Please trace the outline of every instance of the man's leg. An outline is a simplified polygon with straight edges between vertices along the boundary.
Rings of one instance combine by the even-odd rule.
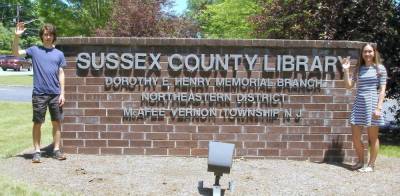
[[[41,155],[40,150],[41,130],[42,123],[43,123],[45,119],[47,100],[48,100],[46,96],[39,96],[33,95],[32,98],[33,120],[32,118],[33,124],[32,130],[33,144],[35,152],[33,155],[32,162],[35,163],[40,163]]]
[[[33,144],[35,152],[40,152],[40,148],[41,134],[41,129],[42,123],[40,123],[34,122],[33,125],[32,132],[33,140]]]
[[[53,135],[54,149],[54,151],[59,150],[60,150],[61,131],[61,121],[52,121],[53,133],[52,131]]]
[[[63,118],[63,111],[58,102],[59,96],[55,96],[51,98],[49,105],[49,109],[51,117],[53,130],[53,138],[54,146],[53,157],[59,160],[65,160],[66,158],[64,154],[60,151],[61,133],[61,125]]]

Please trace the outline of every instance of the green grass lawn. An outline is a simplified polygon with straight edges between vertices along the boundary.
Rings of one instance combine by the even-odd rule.
[[[44,188],[35,188],[35,187],[28,184],[16,181],[5,176],[0,176],[0,196],[6,196],[10,195],[21,196],[44,196],[42,195],[51,196],[65,196],[70,195],[72,194],[62,193],[54,193],[50,191],[44,190],[42,189]]]
[[[381,154],[388,157],[395,157],[400,158],[400,146],[392,145],[381,144],[380,147],[379,154]]]
[[[26,75],[22,76],[0,76],[0,86],[32,86],[33,82],[33,79],[31,75],[26,76]]]
[[[4,50],[0,49],[0,54],[3,55],[11,55],[12,53],[12,51],[8,50]]]
[[[17,102],[8,102],[0,101],[0,158],[4,158],[16,155],[17,154],[27,148],[32,148],[32,112],[31,103]],[[34,196],[47,195],[60,195],[41,189],[43,188],[38,189],[30,185],[10,179],[10,177],[0,175],[0,195],[30,195]],[[51,143],[52,139],[51,131],[52,131],[50,120],[46,120],[46,121],[42,128],[42,146],[44,146]],[[46,119],[50,119],[48,114]]]
[[[32,112],[31,103],[19,102],[4,102],[0,102],[0,157],[7,157],[12,156],[23,150],[27,148],[32,147]],[[51,121],[47,120],[42,127],[42,146],[51,143],[52,139],[52,134]],[[48,113],[46,119],[49,119],[49,115]]]

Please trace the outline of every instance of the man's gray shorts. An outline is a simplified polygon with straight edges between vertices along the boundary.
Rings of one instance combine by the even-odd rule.
[[[63,119],[63,114],[62,107],[59,106],[59,95],[32,95],[32,99],[33,117],[32,121],[38,123],[42,123],[46,120],[45,119],[47,108],[48,106],[52,122],[53,121],[62,121]]]

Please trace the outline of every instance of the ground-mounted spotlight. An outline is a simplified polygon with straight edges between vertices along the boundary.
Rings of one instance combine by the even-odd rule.
[[[219,183],[221,177],[224,173],[229,174],[231,169],[232,165],[234,150],[235,147],[234,144],[218,142],[214,141],[210,141],[209,143],[208,156],[208,169],[206,169],[210,172],[213,172],[215,176],[215,182],[213,186],[212,193],[213,196],[220,196],[222,192],[221,187]],[[234,185],[232,180],[230,183],[229,181],[229,186],[228,191],[229,189],[232,193],[234,189]],[[203,181],[199,181],[199,189],[203,189]]]

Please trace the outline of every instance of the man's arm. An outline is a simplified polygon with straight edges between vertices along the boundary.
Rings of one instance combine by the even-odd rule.
[[[19,49],[19,38],[25,30],[23,22],[19,22],[16,27],[15,34],[12,46],[12,51],[14,56],[16,56],[25,55],[27,51]]]
[[[64,102],[65,104],[64,90],[64,86],[65,78],[63,68],[60,67],[59,70],[59,78],[61,93],[60,91],[59,101],[60,107],[63,106]]]

